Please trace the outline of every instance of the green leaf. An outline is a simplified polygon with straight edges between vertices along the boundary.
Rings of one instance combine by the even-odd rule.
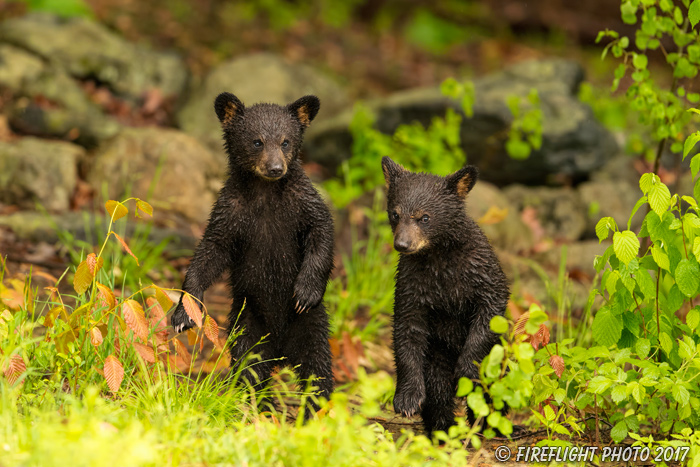
[[[693,0],[689,7],[688,12],[688,18],[693,28],[695,27],[700,20],[700,0]]]
[[[508,322],[503,316],[497,315],[492,318],[490,322],[490,327],[491,331],[497,334],[503,334],[507,332],[509,327]]]
[[[700,260],[700,237],[696,237],[693,242],[692,252],[696,259]]]
[[[554,392],[554,397],[557,403],[560,404],[562,403],[566,396],[566,390],[562,388],[557,388]]]
[[[697,327],[700,323],[700,311],[698,311],[698,307],[694,307],[696,308],[691,309],[686,316],[686,323],[690,328],[693,332]]]
[[[597,394],[601,394],[607,390],[612,384],[612,381],[606,377],[602,376],[596,376],[591,379],[588,386],[588,391]]]
[[[668,208],[671,200],[671,195],[667,186],[660,181],[653,184],[649,191],[648,198],[649,203],[653,211],[660,217],[661,217]]]
[[[619,443],[627,437],[628,430],[626,424],[624,420],[621,420],[611,429],[610,434],[611,438],[617,443]]]
[[[614,315],[609,308],[603,307],[596,313],[592,327],[593,336],[597,343],[604,346],[610,346],[616,344],[620,339],[623,327],[623,324],[619,316]]]
[[[631,390],[632,395],[637,403],[641,405],[643,401],[643,397],[646,393],[646,391],[644,387],[639,384],[635,382],[629,384],[632,386],[632,392]]]
[[[643,338],[639,338],[635,345],[635,349],[637,354],[641,359],[645,359],[649,354],[651,346],[649,339]]]
[[[635,53],[633,59],[633,64],[635,68],[640,69],[644,69],[647,67],[648,61],[647,56],[643,54],[639,54]]]
[[[673,341],[671,337],[665,332],[662,331],[660,335],[659,336],[659,341],[662,348],[664,352],[668,355],[670,354],[672,349],[673,349]]]
[[[655,297],[655,290],[656,290],[654,282],[648,270],[642,269],[635,274],[635,278],[638,285],[645,299],[649,300]]]
[[[613,236],[613,247],[616,255],[624,264],[628,264],[631,260],[637,256],[640,246],[639,240],[635,233],[629,230],[619,232],[615,232]]]
[[[690,395],[688,390],[684,386],[677,382],[677,383],[673,385],[672,390],[672,394],[674,399],[682,406],[688,404],[690,400]]]
[[[639,186],[642,192],[646,195],[657,180],[658,182],[658,177],[652,173],[644,173],[640,178]]]
[[[693,178],[697,176],[697,174],[700,170],[700,154],[697,154],[691,158],[690,167]]]
[[[690,297],[694,296],[700,284],[700,268],[697,262],[686,259],[682,259],[678,264],[675,271],[675,276],[676,282],[680,290],[686,297]]]
[[[607,238],[609,234],[609,229],[616,231],[617,227],[615,220],[611,217],[602,217],[598,222],[595,228],[596,234],[599,239],[599,242],[601,242]]]
[[[556,417],[556,415],[554,411],[550,405],[549,404],[544,406],[544,415],[546,420],[550,422],[554,421]]]
[[[619,403],[627,398],[627,391],[626,386],[620,385],[613,387],[611,394],[612,399],[615,403]]]
[[[700,142],[700,131],[693,133],[687,137],[684,144],[683,155],[683,160],[694,147],[699,140]]]
[[[628,220],[627,226],[629,231],[631,228],[631,222],[634,216],[637,212],[640,207],[646,203],[647,203],[647,198],[648,197],[644,196],[643,197],[639,199],[633,208]]]
[[[651,249],[653,259],[660,268],[669,271],[670,269],[670,262],[668,257],[664,251],[660,248],[654,245]]]
[[[471,393],[473,389],[473,383],[469,378],[461,377],[458,382],[457,397],[463,397]]]

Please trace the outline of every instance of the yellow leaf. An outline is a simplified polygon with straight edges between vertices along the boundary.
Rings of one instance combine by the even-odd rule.
[[[186,333],[186,334],[188,341],[188,345],[195,346],[198,341],[198,336],[197,332],[193,329],[188,329]]]
[[[137,206],[137,212],[139,210],[150,216],[154,215],[153,214],[153,209],[151,205],[149,203],[137,198],[136,202]]]
[[[500,208],[496,206],[490,206],[486,213],[476,221],[480,224],[485,225],[495,224],[503,221],[507,216],[508,212],[508,208]]]
[[[105,360],[103,372],[109,388],[113,393],[117,392],[123,380],[124,374],[124,370],[122,365],[118,359],[113,355],[109,355]]]
[[[149,308],[149,322],[159,344],[164,342],[167,338],[167,318],[162,308],[157,300],[152,297],[148,297],[146,301]]]
[[[76,271],[73,282],[74,288],[78,294],[82,294],[86,292],[92,282],[93,276],[90,272],[90,270],[86,260],[83,260],[79,265]]]
[[[110,200],[105,203],[105,207],[112,220],[115,221],[127,215],[129,209],[120,202],[112,200]]]
[[[105,306],[108,310],[112,310],[116,306],[116,302],[115,297],[111,289],[103,284],[98,283],[96,284],[98,291],[98,296],[100,299],[101,305]]]
[[[152,286],[155,290],[156,294],[155,296],[163,311],[166,312],[173,306],[173,302],[165,292],[157,286],[153,285]]]
[[[44,316],[44,320],[43,323],[45,327],[50,328],[54,326],[55,322],[56,319],[62,310],[62,307],[58,306],[52,309]]]

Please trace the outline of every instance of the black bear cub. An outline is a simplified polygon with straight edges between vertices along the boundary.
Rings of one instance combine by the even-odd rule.
[[[464,199],[474,185],[478,174],[475,167],[467,166],[446,177],[408,171],[385,156],[382,163],[388,191],[387,199],[389,220],[394,234],[394,247],[400,254],[396,276],[393,334],[393,340],[397,378],[394,406],[396,412],[408,417],[420,411],[426,431],[446,430],[455,423],[455,398],[459,377],[465,377],[478,381],[479,371],[477,366],[499,340],[499,336],[491,331],[489,325],[491,318],[504,314],[509,296],[507,280],[497,258],[484,233],[466,212]],[[468,410],[469,421],[474,424],[474,415]]]
[[[230,334],[235,326],[241,326],[242,332],[230,349],[233,369],[240,365],[251,350],[260,355],[261,360],[243,371],[242,378],[258,389],[264,385],[278,359],[285,358],[283,363],[298,367],[299,376],[305,379],[316,375],[320,396],[328,398],[333,389],[328,315],[322,301],[333,265],[334,232],[330,211],[306,175],[298,158],[305,130],[318,112],[320,103],[316,96],[306,96],[286,106],[262,103],[247,107],[233,94],[223,93],[216,98],[214,107],[222,126],[229,165],[229,176],[212,209],[207,227],[186,274],[182,289],[202,301],[204,292],[223,272],[228,272],[233,301],[228,328]],[[181,299],[170,321],[177,333],[195,326],[186,313]]]

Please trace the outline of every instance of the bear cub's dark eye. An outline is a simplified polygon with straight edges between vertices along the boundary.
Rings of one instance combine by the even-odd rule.
[[[253,141],[253,145],[255,148],[259,148],[263,146],[263,144],[261,140],[258,139]]]
[[[288,140],[284,140],[281,145],[281,147],[285,148],[289,146],[289,142]]]
[[[420,222],[425,224],[429,222],[430,218],[430,216],[426,214],[425,214],[420,218]]]
[[[391,219],[395,221],[399,220],[399,215],[396,211],[392,211],[390,214]]]

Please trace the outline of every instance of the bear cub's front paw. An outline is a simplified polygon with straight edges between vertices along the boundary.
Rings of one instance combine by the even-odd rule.
[[[175,333],[178,334],[191,328],[195,327],[195,322],[190,318],[185,309],[181,300],[171,317],[171,324],[173,328]]]
[[[293,305],[297,313],[301,313],[309,310],[320,304],[324,294],[316,289],[297,282],[294,289]]]
[[[393,402],[394,410],[397,414],[401,414],[406,417],[410,417],[418,412],[425,400],[425,389],[423,385],[411,386],[401,388],[397,387]]]

